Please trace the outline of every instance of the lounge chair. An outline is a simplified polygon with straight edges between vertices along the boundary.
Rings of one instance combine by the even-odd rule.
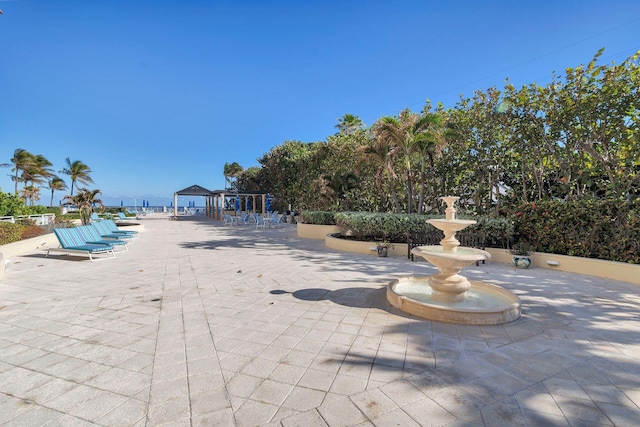
[[[92,263],[94,260],[93,254],[107,254],[111,255],[110,258],[115,258],[114,246],[110,244],[88,244],[75,228],[56,228],[54,232],[60,244],[60,248],[47,248],[47,258],[51,252],[63,252],[69,255],[73,253],[84,254],[88,255]],[[95,260],[102,260],[108,258],[96,258]]]
[[[123,220],[130,221],[138,219],[135,217],[128,217],[122,212],[118,212],[118,220]]]
[[[224,221],[224,225],[229,225],[233,224],[233,220],[231,216],[227,214],[225,214],[223,215]]]
[[[90,224],[96,231],[100,239],[110,239],[126,241],[133,243],[133,234],[113,232],[108,226],[107,221],[101,221]]]
[[[100,226],[101,226],[105,229],[105,234],[111,233],[115,233],[133,235],[131,236],[138,234],[138,231],[134,230],[124,230],[120,229],[114,221],[109,219],[110,220],[102,220]]]
[[[128,251],[127,241],[123,239],[119,239],[118,236],[110,235],[104,236],[99,233],[97,228],[92,225],[88,225],[84,226],[79,226],[75,227],[83,238],[85,239],[86,243],[93,244],[98,244],[111,245],[115,247],[122,247],[124,251]]]

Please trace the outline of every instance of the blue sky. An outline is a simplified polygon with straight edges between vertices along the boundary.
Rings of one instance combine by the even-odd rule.
[[[506,76],[516,85],[550,82],[552,72],[589,62],[598,49],[606,47],[602,62],[621,62],[640,48],[640,1],[615,1],[406,1],[319,0],[137,1],[0,0],[0,145],[0,163],[8,163],[17,147],[48,157],[57,172],[64,167],[66,157],[89,164],[95,184],[108,204],[148,201],[152,204],[169,204],[175,191],[196,183],[212,190],[224,188],[223,163],[236,161],[246,168],[259,165],[256,159],[286,140],[319,141],[336,132],[337,119],[347,113],[358,115],[368,126],[384,115],[394,115],[406,107],[419,112],[427,99],[453,108],[460,95],[471,96],[473,90],[496,86],[502,89]],[[0,168],[0,188],[6,192],[13,191],[10,168]],[[44,188],[41,201],[48,204],[50,193]]]

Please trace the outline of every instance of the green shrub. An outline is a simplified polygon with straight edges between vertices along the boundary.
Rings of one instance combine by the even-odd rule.
[[[16,242],[22,239],[22,232],[28,227],[21,224],[17,224],[6,222],[0,222],[0,245]]]
[[[336,225],[335,216],[335,212],[321,211],[301,211],[301,219],[302,223],[308,224],[321,225]]]
[[[514,215],[517,236],[533,244],[537,251],[558,254],[593,258],[639,264],[640,260],[640,199],[630,202],[618,200],[580,200],[571,202],[553,201],[545,201],[521,205]]]
[[[385,239],[398,243],[405,242],[408,233],[418,233],[437,229],[425,221],[436,218],[442,219],[443,215],[393,214],[358,212],[343,212],[335,214],[336,223],[340,229],[342,235],[351,236],[364,240],[376,240]],[[480,217],[470,217],[462,219],[472,219],[478,222],[464,231],[485,233],[487,246],[506,247],[508,241],[512,238],[514,230],[513,221],[504,218]]]

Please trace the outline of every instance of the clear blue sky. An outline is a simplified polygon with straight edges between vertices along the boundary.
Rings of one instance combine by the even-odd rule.
[[[549,82],[553,73],[588,62],[600,47],[606,47],[602,62],[620,62],[640,48],[640,1],[448,1],[278,0],[172,1],[0,0],[0,131],[0,163],[8,163],[17,147],[48,157],[57,172],[64,167],[66,157],[89,164],[95,184],[108,204],[148,200],[153,204],[169,204],[175,191],[196,183],[212,190],[224,188],[223,163],[236,161],[246,168],[258,165],[257,158],[286,140],[319,141],[336,132],[337,119],[347,113],[358,115],[368,126],[384,115],[393,115],[407,107],[419,112],[427,98],[453,108],[461,93],[469,97],[474,90],[495,86],[502,88],[507,76],[515,85]],[[1,168],[0,187],[5,192],[14,191],[9,168]],[[43,189],[41,201],[47,205],[51,193]]]

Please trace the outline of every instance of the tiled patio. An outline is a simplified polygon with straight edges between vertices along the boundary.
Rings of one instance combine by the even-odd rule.
[[[467,277],[499,284],[517,293],[523,301],[523,317],[509,325],[487,327],[461,326],[414,319],[394,309],[386,302],[384,286],[392,279],[406,275],[429,274],[434,270],[427,263],[331,251],[322,242],[297,238],[294,226],[263,230],[245,226],[225,226],[200,216],[173,221],[154,216],[142,220],[146,229],[129,251],[103,263],[36,252],[13,259],[0,283],[0,424],[14,426],[160,426],[243,426],[258,425],[307,426],[550,426],[637,426],[640,422],[640,288],[635,285],[541,269],[519,270],[495,263],[465,269]]]

